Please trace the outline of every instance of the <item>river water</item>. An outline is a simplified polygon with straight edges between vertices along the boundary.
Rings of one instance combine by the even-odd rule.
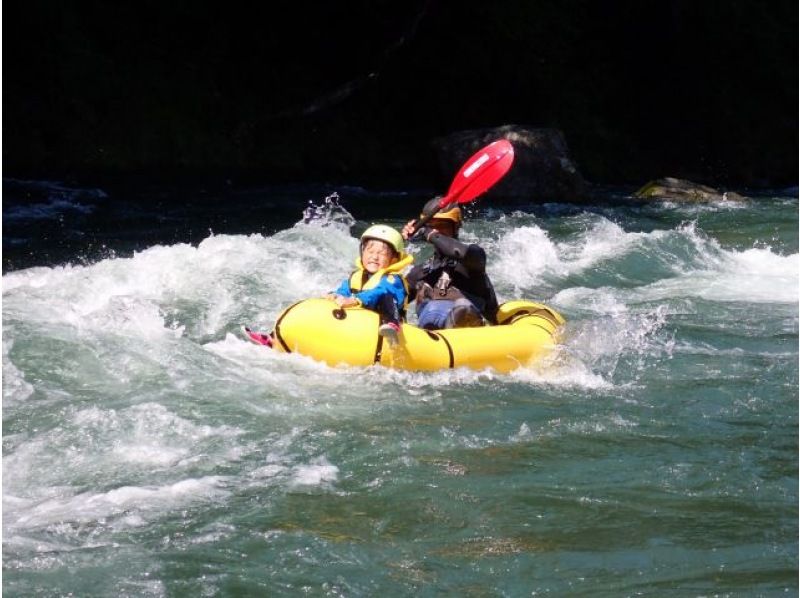
[[[268,330],[283,306],[330,290],[349,272],[357,249],[357,234],[374,220],[399,225],[422,204],[422,197],[343,188],[326,203],[322,190],[255,189],[218,201],[208,194],[146,205],[55,183],[8,181],[7,192],[28,199],[4,205],[3,348],[3,591],[6,596],[310,595],[314,596],[797,595],[798,570],[798,205],[796,188],[737,203],[705,205],[637,204],[618,197],[591,208],[560,204],[528,205],[478,202],[462,236],[486,246],[490,272],[501,300],[527,298],[550,304],[567,318],[561,345],[550,360],[506,375],[460,370],[421,374],[373,368],[330,368],[298,355],[277,354],[242,339],[241,324]],[[429,249],[414,244],[412,251],[422,260]]]

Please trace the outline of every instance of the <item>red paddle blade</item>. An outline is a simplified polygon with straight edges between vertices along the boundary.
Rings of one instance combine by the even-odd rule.
[[[471,201],[489,189],[503,177],[509,170],[514,160],[514,150],[512,144],[504,138],[491,143],[478,151],[464,164],[453,180],[447,194],[439,203],[440,209],[453,202],[464,203]]]

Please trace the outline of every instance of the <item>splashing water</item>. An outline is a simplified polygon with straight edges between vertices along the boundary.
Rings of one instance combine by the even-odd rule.
[[[321,205],[315,205],[313,200],[309,200],[309,205],[303,210],[303,224],[315,224],[324,227],[334,226],[347,233],[356,222],[352,216],[340,203],[340,196],[335,192],[326,197]]]
[[[631,594],[669,588],[693,594],[768,594],[796,590],[797,505],[798,263],[795,198],[778,197],[741,206],[621,206],[583,212],[556,206],[504,213],[496,208],[467,220],[462,237],[487,248],[490,274],[501,300],[525,298],[549,303],[567,317],[559,350],[544,362],[504,375],[488,371],[401,372],[383,368],[330,368],[303,356],[272,353],[241,338],[242,323],[268,330],[281,310],[298,299],[324,294],[349,272],[359,244],[350,229],[365,224],[352,216],[337,193],[307,207],[298,223],[271,234],[212,234],[195,244],[156,244],[126,257],[18,270],[3,276],[3,496],[4,590],[9,594],[141,595],[210,594],[529,594],[534,592]],[[430,251],[419,244],[410,248],[419,261]]]

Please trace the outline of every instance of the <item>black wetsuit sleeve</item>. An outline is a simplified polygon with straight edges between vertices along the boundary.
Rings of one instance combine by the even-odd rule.
[[[486,253],[480,246],[475,244],[467,245],[454,238],[435,232],[427,239],[431,242],[438,252],[447,257],[453,258],[461,262],[466,269],[474,273],[481,273],[485,272],[486,260]]]
[[[414,301],[416,297],[417,285],[422,278],[424,273],[422,267],[418,266],[414,266],[405,277],[408,287],[408,301],[409,303]]]

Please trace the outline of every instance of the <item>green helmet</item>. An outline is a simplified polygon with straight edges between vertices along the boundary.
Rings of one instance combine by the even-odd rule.
[[[398,255],[402,254],[404,250],[404,242],[400,233],[394,229],[388,226],[379,224],[371,226],[365,230],[360,239],[362,246],[365,241],[369,239],[375,239],[383,241],[389,244],[395,250]]]

